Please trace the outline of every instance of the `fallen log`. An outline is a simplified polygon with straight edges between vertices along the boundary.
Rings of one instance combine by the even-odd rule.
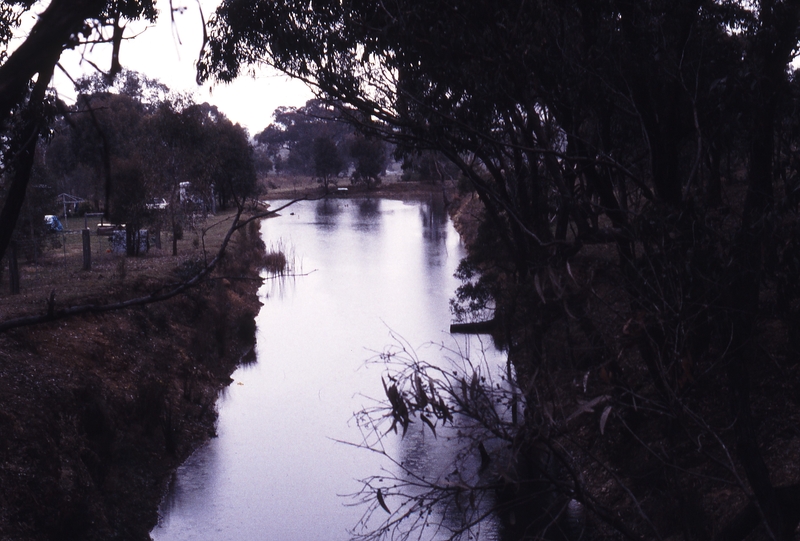
[[[490,319],[492,320],[464,323],[454,323],[450,325],[450,334],[490,334],[497,328],[497,321],[494,319]]]

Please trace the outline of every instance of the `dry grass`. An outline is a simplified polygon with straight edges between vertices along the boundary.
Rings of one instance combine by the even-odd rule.
[[[7,261],[3,261],[0,285],[0,320],[43,312],[50,294],[54,291],[56,304],[61,306],[92,302],[101,302],[137,296],[177,281],[176,270],[193,266],[214,257],[236,212],[226,211],[197,221],[194,229],[185,229],[182,239],[178,241],[178,256],[172,256],[172,237],[167,231],[161,233],[161,250],[153,247],[146,253],[137,257],[129,257],[111,252],[108,237],[97,236],[92,229],[91,244],[92,268],[88,271],[82,270],[83,263],[81,230],[84,225],[83,218],[68,219],[64,224],[65,232],[53,234],[46,244],[45,250],[34,260],[20,259],[20,294],[11,296]]]
[[[202,443],[214,434],[218,391],[230,383],[230,373],[254,351],[260,266],[264,250],[255,221],[233,235],[227,254],[212,280],[166,301],[102,314],[86,314],[0,333],[0,465],[0,487],[14,487],[0,492],[0,539],[145,539],[157,520],[157,507],[172,471]],[[171,239],[164,237],[162,247],[141,257],[129,258],[99,251],[92,271],[81,271],[80,235],[64,235],[65,245],[47,250],[37,262],[22,265],[22,294],[11,296],[4,281],[0,304],[3,318],[9,313],[42,314],[51,289],[56,291],[56,309],[68,304],[104,303],[157,291],[202,265],[205,247],[210,260],[230,226],[231,212],[205,220],[206,235],[185,229],[177,257],[171,256]],[[93,248],[106,245],[93,237]]]

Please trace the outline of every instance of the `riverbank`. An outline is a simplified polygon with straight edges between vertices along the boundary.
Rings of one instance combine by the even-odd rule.
[[[507,349],[519,388],[525,392],[524,420],[515,431],[516,470],[503,478],[511,489],[504,494],[506,532],[512,539],[554,526],[583,539],[649,538],[738,540],[768,538],[753,500],[745,462],[735,424],[740,422],[731,410],[730,345],[727,334],[712,334],[728,324],[716,297],[690,318],[673,308],[697,310],[695,296],[706,295],[705,284],[689,291],[685,272],[697,277],[711,267],[670,266],[667,259],[641,250],[633,268],[650,290],[633,288],[630,276],[620,271],[620,257],[613,242],[586,243],[575,254],[560,254],[556,245],[544,246],[526,279],[519,279],[503,245],[484,231],[476,242],[482,210],[476,198],[467,196],[451,207],[451,214],[473,260],[470,268],[486,280],[483,291],[491,291],[501,342]],[[782,276],[763,283],[746,386],[752,439],[794,533],[800,515],[797,495],[800,482],[795,458],[800,448],[800,434],[796,429],[800,413],[796,306],[782,298]],[[721,244],[691,244],[709,260],[697,260],[706,266],[730,238],[717,229],[711,237]],[[782,257],[796,257],[795,246],[789,244]],[[568,514],[577,508],[577,520],[571,521]],[[709,220],[724,221],[711,210]],[[644,306],[642,298],[653,300],[653,306]]]
[[[408,200],[424,197],[445,195],[448,200],[452,199],[454,192],[453,182],[446,182],[444,188],[441,182],[402,181],[397,179],[388,178],[383,180],[379,185],[369,188],[362,184],[354,185],[345,180],[337,185],[331,185],[326,193],[324,188],[311,177],[293,176],[271,177],[267,179],[265,191],[262,197],[265,200],[279,200],[301,198],[307,198],[311,199],[324,197],[339,198],[365,197]]]
[[[230,373],[252,353],[260,281],[257,270],[265,252],[256,227],[235,234],[226,259],[207,282],[167,301],[99,315],[87,315],[15,330],[0,334],[0,464],[0,539],[31,540],[71,540],[149,539],[149,531],[157,523],[157,506],[171,472],[202,442],[214,435],[216,416],[215,404],[219,390],[230,383]],[[184,257],[172,260],[176,267],[166,274],[133,276],[117,275],[103,288],[92,288],[91,301],[111,301],[123,296],[144,295],[183,278],[196,258]],[[22,298],[2,299],[9,307]]]

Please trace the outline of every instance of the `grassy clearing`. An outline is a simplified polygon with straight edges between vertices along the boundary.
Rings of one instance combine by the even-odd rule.
[[[113,301],[135,296],[177,282],[181,277],[181,270],[195,268],[210,260],[219,248],[235,214],[234,209],[196,220],[194,228],[185,228],[181,239],[177,241],[178,255],[172,256],[172,238],[168,232],[161,232],[161,249],[151,246],[148,252],[136,257],[113,253],[108,237],[97,236],[90,222],[92,267],[90,271],[83,271],[83,249],[81,231],[84,226],[84,218],[72,218],[62,222],[66,231],[52,234],[45,242],[43,251],[32,256],[19,258],[21,293],[11,296],[7,261],[2,261],[0,276],[0,320],[41,312],[54,290],[56,305],[74,305],[80,303]],[[231,258],[236,258],[236,247],[232,246]]]

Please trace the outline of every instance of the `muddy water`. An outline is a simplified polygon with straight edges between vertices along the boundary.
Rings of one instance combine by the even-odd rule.
[[[393,467],[378,455],[340,442],[360,442],[359,432],[352,419],[353,413],[373,404],[370,397],[382,397],[381,368],[364,362],[395,341],[397,334],[417,349],[420,357],[432,362],[445,355],[435,343],[474,351],[480,344],[456,344],[447,332],[451,319],[448,302],[459,282],[452,276],[464,250],[440,201],[404,202],[366,199],[301,202],[264,224],[261,231],[268,246],[281,245],[296,261],[297,278],[268,279],[262,291],[264,305],[258,317],[257,362],[234,373],[234,382],[219,400],[218,436],[196,452],[178,471],[161,509],[162,519],[151,535],[155,540],[330,541],[347,540],[365,510],[344,497],[361,488],[357,480]],[[420,470],[440,468],[451,460],[447,446],[418,432],[404,440],[388,438],[388,451],[400,457],[412,455]],[[489,351],[497,365],[503,365],[498,353]]]

